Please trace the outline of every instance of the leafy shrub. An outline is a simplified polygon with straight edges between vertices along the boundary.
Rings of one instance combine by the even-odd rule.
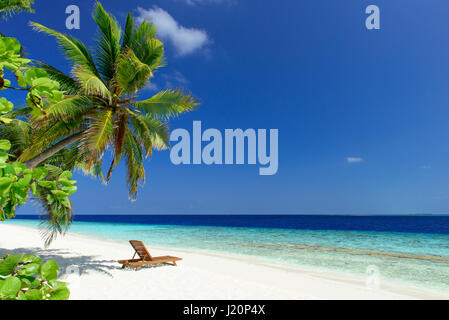
[[[39,256],[19,254],[20,255],[8,255],[0,260],[0,300],[68,300],[70,293],[65,282],[57,281],[59,266],[53,259],[42,264],[42,260]]]
[[[8,152],[12,144],[7,140],[0,140],[0,222],[15,217],[16,206],[25,204],[30,190],[36,198],[44,197],[54,212],[70,212],[72,207],[68,197],[77,191],[76,182],[71,180],[72,174],[68,171],[60,173],[59,177],[53,178],[48,181],[44,179],[48,176],[48,170],[44,167],[39,167],[35,169],[30,169],[20,162],[10,162]],[[22,58],[20,53],[21,47],[20,43],[14,38],[0,37],[0,90],[10,89],[28,92],[26,98],[28,106],[36,112],[45,113],[43,107],[45,102],[55,103],[63,99],[64,95],[59,89],[59,83],[50,79],[44,70],[28,66],[31,60]],[[5,98],[0,98],[0,122],[7,125],[16,120],[8,118],[7,113],[11,112],[14,104]],[[5,78],[5,69],[14,73],[15,80],[20,88],[11,87],[11,81]]]
[[[0,37],[0,90],[9,89],[24,91],[28,91],[27,98],[26,97],[28,106],[45,114],[43,108],[44,102],[47,101],[54,103],[61,101],[64,97],[64,93],[58,90],[60,86],[58,82],[50,79],[45,70],[28,66],[31,60],[22,58],[21,53],[21,46],[16,38]],[[0,101],[0,110],[4,113],[11,111],[13,107],[12,103],[3,98]],[[11,80],[3,78],[5,74],[4,69],[14,72],[14,76],[19,88],[11,87]],[[3,116],[1,121],[6,122]],[[12,121],[8,119],[6,123]]]

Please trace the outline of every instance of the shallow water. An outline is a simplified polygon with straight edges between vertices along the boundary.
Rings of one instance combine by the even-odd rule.
[[[320,269],[367,275],[367,268],[379,270],[381,280],[386,279],[421,287],[431,288],[449,292],[449,236],[442,234],[363,231],[343,231],[307,230],[268,228],[221,227],[209,226],[173,226],[124,223],[88,222],[77,221],[71,226],[70,231],[110,239],[127,241],[131,239],[139,239],[150,245],[192,249],[254,257],[286,264],[292,264]],[[6,223],[31,226],[39,225],[37,220],[15,220]]]

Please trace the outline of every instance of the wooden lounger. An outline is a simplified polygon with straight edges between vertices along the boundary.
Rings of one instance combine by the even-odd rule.
[[[143,242],[135,240],[131,240],[129,241],[135,252],[133,258],[128,260],[119,260],[118,263],[122,264],[122,268],[133,267],[137,268],[139,270],[142,266],[146,265],[166,263],[176,266],[176,261],[182,260],[181,258],[170,256],[152,257],[143,243]],[[141,259],[135,259],[137,254]]]

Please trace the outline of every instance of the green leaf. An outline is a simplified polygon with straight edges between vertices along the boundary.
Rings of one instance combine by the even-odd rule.
[[[70,294],[70,292],[68,288],[64,287],[61,287],[57,289],[52,293],[51,293],[49,298],[47,299],[50,300],[66,300],[69,298]]]
[[[25,175],[30,174],[29,169],[27,170],[26,166],[22,163],[18,162],[15,162],[11,163],[12,166],[16,175],[23,174]]]
[[[13,164],[6,164],[6,166],[4,168],[4,175],[6,176],[10,175],[14,175],[15,176],[16,174],[15,168]],[[13,177],[15,178],[17,177]]]
[[[59,179],[71,179],[72,177],[72,173],[69,171],[64,171],[64,172],[60,174]]]
[[[67,195],[68,196],[72,195],[73,194],[77,191],[77,187],[76,186],[73,186],[69,187],[64,187],[63,190]]]
[[[20,70],[18,70],[15,72],[15,76],[17,80],[19,86],[23,88],[26,88],[28,86],[26,82],[25,78],[23,74]]]
[[[52,280],[56,280],[59,267],[57,263],[55,261],[51,260],[43,264],[41,268],[41,278],[46,280],[48,281]]]
[[[0,290],[0,294],[6,297],[15,297],[21,288],[21,283],[20,279],[14,276],[13,276],[6,278]]]
[[[42,78],[33,79],[32,82],[32,87],[37,88],[40,90],[45,91],[52,92],[50,91],[56,90],[59,88],[59,84],[57,82],[50,79],[46,77],[40,77]]]
[[[69,196],[70,195],[66,192],[61,190],[51,190],[51,193],[59,200],[61,200]]]
[[[32,182],[34,183],[31,183],[31,189],[34,196],[37,196],[38,195],[37,186],[36,182]]]
[[[19,275],[27,276],[31,276],[39,273],[40,265],[36,263],[30,263],[32,264],[28,264],[22,267],[18,272]]]
[[[10,189],[14,180],[13,178],[9,177],[0,177],[0,195],[4,195],[9,192]]]
[[[3,37],[1,38],[0,39],[0,52],[3,52],[11,54],[17,54],[20,52],[21,46],[18,40],[14,38],[8,37]]]
[[[5,152],[0,152],[0,163],[4,163],[9,159],[9,155]]]
[[[32,176],[31,174],[27,174],[17,182],[16,182],[14,186],[20,188],[26,188],[28,189],[30,183],[32,178]]]
[[[43,297],[41,291],[37,289],[32,289],[27,291],[26,291],[25,295],[28,301],[29,300],[43,300]]]
[[[65,187],[71,187],[75,185],[76,183],[77,182],[73,180],[61,179],[61,178],[57,181],[59,181],[59,183]]]
[[[9,87],[11,86],[11,81],[7,79],[3,79],[3,86],[0,87],[0,90],[4,90]]]
[[[48,174],[48,170],[46,168],[42,167],[37,167],[39,168],[34,169],[33,174],[33,179],[38,180],[44,179]]]
[[[25,294],[25,292],[24,294],[21,290],[17,296],[17,300],[28,300]]]
[[[13,122],[13,119],[8,118],[1,116],[0,117],[0,122],[1,122],[5,124],[9,124]]]
[[[11,144],[9,140],[0,140],[0,150],[9,151],[11,148]]]
[[[39,181],[39,186],[47,188],[55,188],[56,186],[56,182],[54,181]]]
[[[0,261],[0,275],[3,276],[7,276],[12,274],[15,270],[18,264],[21,260],[23,256],[24,255],[7,255],[4,259]]]
[[[45,70],[38,68],[34,68],[27,71],[26,71],[24,76],[26,81],[29,86],[33,86],[33,80],[40,78],[48,77],[48,75]]]
[[[40,265],[42,263],[42,259],[38,256],[34,255],[23,255],[21,262],[26,263],[36,263]]]
[[[13,103],[9,102],[6,98],[0,98],[0,113],[7,113],[13,110]]]
[[[35,288],[39,288],[41,285],[41,284],[40,280],[35,277],[31,276],[21,276],[19,277],[22,282],[22,288],[31,288],[31,289]]]

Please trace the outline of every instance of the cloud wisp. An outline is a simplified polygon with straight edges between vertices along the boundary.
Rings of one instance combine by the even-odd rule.
[[[174,72],[163,74],[161,75],[161,79],[162,80],[157,83],[152,82],[148,85],[147,85],[145,89],[151,91],[155,91],[169,89],[182,88],[186,86],[189,82],[187,78],[180,72],[178,71],[174,71]]]
[[[347,157],[346,159],[347,163],[359,163],[363,162],[363,158],[357,157]]]
[[[205,30],[193,28],[189,28],[182,26],[166,11],[158,7],[154,7],[151,9],[146,9],[139,7],[137,7],[138,13],[137,21],[140,23],[144,21],[152,22],[156,25],[158,36],[162,39],[168,40],[175,48],[178,55],[183,56],[199,51],[205,47],[210,41],[210,40]]]

